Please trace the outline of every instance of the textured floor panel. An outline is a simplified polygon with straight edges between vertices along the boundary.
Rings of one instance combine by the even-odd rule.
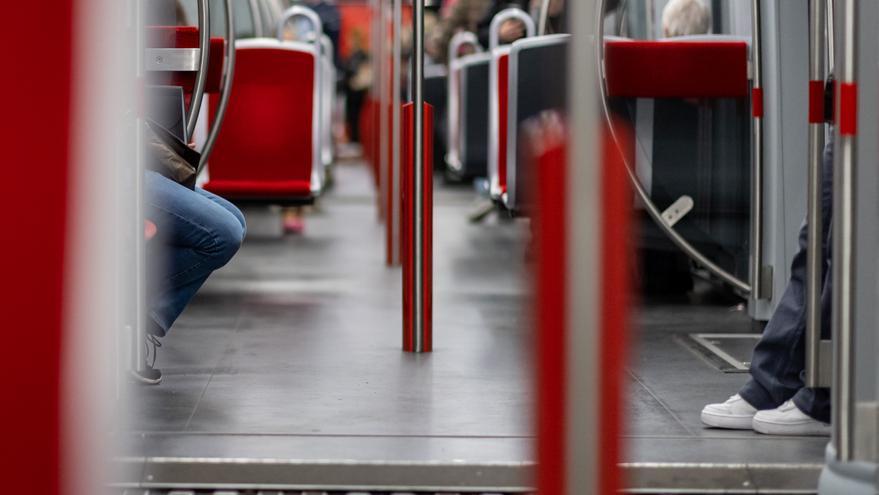
[[[307,218],[304,235],[248,241],[232,263],[212,277],[164,342],[157,366],[167,374],[162,386],[138,390],[142,403],[132,409],[131,427],[135,432],[124,453],[131,456],[227,457],[323,459],[532,462],[533,389],[528,280],[524,263],[528,224],[493,219],[477,226],[466,221],[473,193],[466,188],[440,189],[437,193],[435,263],[435,353],[421,356],[401,353],[400,271],[384,267],[383,227],[377,222],[366,168],[347,165],[337,168],[338,185]],[[821,463],[826,439],[769,438],[746,432],[727,432],[702,428],[698,414],[705,403],[725,400],[743,384],[748,375],[722,373],[676,340],[690,333],[745,333],[754,331],[748,317],[737,306],[692,299],[648,301],[635,313],[635,342],[628,379],[627,462]]]

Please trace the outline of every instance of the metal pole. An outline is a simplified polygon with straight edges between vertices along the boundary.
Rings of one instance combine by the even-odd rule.
[[[133,313],[134,324],[132,357],[134,361],[134,370],[141,372],[145,370],[146,358],[144,345],[146,341],[145,321],[146,315],[145,288],[146,260],[144,227],[145,223],[144,208],[145,201],[144,194],[144,164],[145,144],[143,138],[143,129],[144,121],[142,117],[137,117],[135,141],[136,163],[133,180],[134,192],[135,221],[133,225],[134,255],[134,300]],[[144,2],[140,0],[135,0],[136,32],[136,72],[137,80],[143,80],[145,73],[144,58],[146,43]]]
[[[413,174],[415,191],[414,198],[414,270],[413,307],[414,351],[420,353],[425,351],[424,304],[424,239],[424,141],[424,14],[424,0],[414,0],[413,65],[412,80],[414,111],[414,147],[414,169]]]
[[[225,0],[226,32],[226,59],[223,67],[222,90],[214,124],[210,130],[203,149],[197,173],[201,173],[207,163],[215,145],[224,120],[231,94],[235,71],[236,51],[236,39],[234,19],[234,10],[232,6],[232,0]]]
[[[539,22],[538,35],[543,36],[546,34],[549,14],[549,8],[551,0],[542,0],[542,1],[539,13]]]
[[[402,39],[401,35],[403,31],[402,14],[402,6],[403,0],[393,0],[393,28],[395,35],[393,39],[392,76],[392,120],[391,124],[392,134],[391,167],[390,199],[391,206],[388,219],[391,230],[390,262],[395,266],[400,264],[401,254],[401,182],[402,172],[401,161],[402,101],[401,93],[402,83]]]
[[[209,0],[199,0],[198,7],[198,20],[200,35],[199,45],[200,51],[200,57],[199,66],[193,91],[189,112],[187,116],[186,136],[190,139],[193,134],[199,117],[208,76],[208,69],[210,53],[210,13]]]
[[[254,26],[254,37],[260,38],[265,36],[264,26],[261,13],[258,5],[256,0],[249,0],[249,4]]]
[[[821,332],[821,294],[823,283],[822,171],[824,140],[823,103],[823,88],[825,73],[824,61],[825,51],[824,35],[825,31],[825,0],[810,0],[810,47],[809,76],[810,82],[809,157],[807,210],[808,242],[807,250],[806,287],[806,386],[812,388],[819,387],[820,348]]]
[[[827,20],[826,24],[827,56],[827,66],[830,72],[834,71],[835,63],[835,25],[834,0],[826,0],[826,16]]]
[[[754,300],[768,299],[771,295],[767,293],[763,278],[763,238],[764,178],[763,149],[763,120],[762,109],[763,105],[762,62],[762,27],[761,0],[752,0],[752,68],[753,82],[752,105],[761,109],[760,113],[755,111],[752,121],[753,143],[752,176],[751,203],[751,293]]]
[[[856,142],[855,129],[850,126],[851,119],[856,119],[854,104],[856,91],[857,73],[856,61],[857,55],[857,0],[840,0],[842,19],[839,80],[838,117],[834,177],[833,263],[834,377],[832,390],[833,398],[833,439],[838,460],[843,463],[852,460],[854,455],[854,379],[854,300],[855,258],[854,229],[856,213],[855,188],[856,163],[855,148]]]

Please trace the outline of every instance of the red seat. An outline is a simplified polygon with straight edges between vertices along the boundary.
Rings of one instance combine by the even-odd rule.
[[[495,72],[490,76],[491,81],[494,86],[490,108],[490,128],[489,139],[491,139],[488,166],[491,196],[497,200],[502,200],[507,191],[507,132],[509,105],[509,66],[510,44],[496,49],[493,54],[494,60],[490,69]]]
[[[320,155],[317,135],[319,112],[316,95],[316,53],[314,45],[265,39],[241,40],[236,45],[237,60],[229,104],[208,169],[209,180],[203,188],[233,200],[269,202],[280,204],[298,204],[311,202],[320,189],[319,164]],[[217,98],[210,101],[210,117],[213,122],[218,108]]]
[[[617,40],[606,42],[605,61],[608,96],[630,98],[746,98],[749,94],[748,59],[748,44],[744,41],[722,40],[708,40],[704,39],[676,41],[639,41]]]

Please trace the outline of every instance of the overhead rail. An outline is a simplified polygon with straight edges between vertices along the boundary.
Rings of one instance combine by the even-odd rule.
[[[661,211],[652,200],[634,170],[626,153],[621,149],[623,162],[630,182],[649,216],[674,245],[699,265],[736,289],[746,294],[752,294],[752,284],[742,280],[715,263],[697,249],[671,226],[664,218]],[[599,81],[601,110],[614,143],[619,147],[621,141],[615,129],[607,100],[610,95],[609,88],[610,79],[618,75],[612,64],[609,69],[605,48],[624,50],[623,46],[629,44],[649,43],[657,45],[666,45],[670,48],[657,48],[657,50],[672,49],[685,43],[699,43],[695,41],[685,42],[657,41],[653,42],[617,41],[604,43],[604,24],[600,15],[596,17],[596,35],[600,41],[595,45]],[[605,12],[605,0],[598,0],[598,12]],[[730,41],[719,41],[716,45],[722,47]],[[702,67],[698,72],[711,72]],[[737,94],[742,90],[734,89],[733,94]],[[729,50],[741,50],[730,46]],[[615,90],[622,91],[619,87],[614,86]],[[752,54],[757,51],[753,46]],[[707,91],[704,87],[698,91]],[[755,246],[752,239],[752,251]],[[742,69],[737,69],[740,76]],[[691,74],[682,73],[683,77]]]

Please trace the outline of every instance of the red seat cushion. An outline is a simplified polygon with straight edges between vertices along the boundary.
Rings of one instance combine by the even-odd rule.
[[[236,68],[228,108],[209,165],[209,189],[222,195],[263,197],[280,195],[309,196],[312,172],[315,159],[314,135],[315,111],[315,56],[306,45],[277,42],[273,40],[246,40],[238,43]],[[210,98],[210,121],[215,119],[219,98]]]
[[[749,93],[748,62],[748,46],[746,42],[724,40],[712,41],[607,41],[606,46],[606,72],[608,95],[612,97],[647,98],[746,98]]]

